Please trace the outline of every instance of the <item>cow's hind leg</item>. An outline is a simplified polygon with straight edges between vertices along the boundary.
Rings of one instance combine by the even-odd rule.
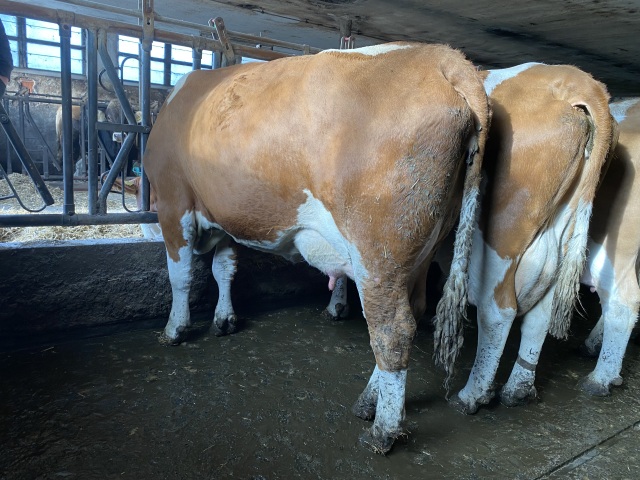
[[[624,296],[620,294],[613,294],[602,302],[602,312],[603,332],[602,343],[596,369],[580,382],[581,389],[587,393],[598,396],[609,395],[611,386],[618,386],[622,384],[622,379],[620,375],[623,359],[629,339],[637,318],[640,301],[640,291],[633,271],[622,284],[627,285]]]
[[[550,288],[545,295],[523,318],[521,329],[521,340],[517,359],[507,383],[503,387],[500,393],[500,399],[503,404],[510,407],[526,404],[529,400],[537,398],[537,392],[534,385],[535,379],[535,371],[544,341],[548,332],[550,321],[550,314],[555,288]]]
[[[189,305],[189,296],[192,279],[192,265],[194,253],[195,230],[195,218],[192,212],[186,212],[179,220],[173,222],[169,219],[161,218],[162,225],[167,253],[167,261],[169,277],[172,290],[172,304],[168,322],[164,331],[164,335],[160,338],[160,342],[174,345],[179,344],[184,338],[186,331],[191,324]]]
[[[494,396],[494,382],[496,373],[510,329],[516,315],[515,307],[500,308],[492,297],[487,305],[478,308],[478,343],[475,361],[466,385],[458,394],[451,397],[450,404],[462,413],[469,414],[475,414],[481,405],[489,403]],[[511,304],[515,304],[514,298]]]
[[[237,317],[234,311],[231,299],[231,284],[235,275],[237,262],[235,249],[230,237],[226,236],[218,242],[212,264],[212,271],[218,287],[219,295],[211,328],[216,336],[220,336],[233,333],[236,329]]]
[[[579,350],[581,354],[587,357],[597,357],[601,349],[602,345],[604,329],[604,320],[602,315],[592,330],[587,338],[584,343],[580,345]]]
[[[407,372],[411,343],[416,331],[416,323],[412,315],[407,298],[402,301],[398,301],[394,308],[383,307],[378,301],[376,308],[367,311],[365,298],[365,313],[369,327],[371,342],[377,365],[368,384],[353,408],[354,413],[362,418],[375,418],[373,425],[361,435],[360,440],[363,445],[377,453],[385,454],[391,449],[396,438],[405,434],[402,425],[405,414],[404,408]],[[382,312],[391,318],[380,318]],[[378,293],[384,295],[383,291]]]

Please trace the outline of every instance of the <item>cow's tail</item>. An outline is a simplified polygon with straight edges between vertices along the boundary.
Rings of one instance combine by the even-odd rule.
[[[435,327],[434,338],[434,359],[436,364],[443,366],[446,372],[445,386],[448,391],[454,372],[455,361],[463,343],[463,324],[466,317],[467,299],[468,267],[471,252],[474,227],[480,187],[482,160],[490,124],[491,112],[481,79],[475,74],[475,70],[472,66],[472,71],[461,74],[445,74],[455,89],[466,101],[473,113],[475,128],[470,140],[460,217],[455,239],[453,256],[450,273],[444,287],[443,295],[437,306],[434,322]]]
[[[563,245],[562,259],[558,268],[556,286],[552,306],[549,333],[560,340],[567,338],[574,307],[579,292],[579,280],[585,264],[589,225],[593,202],[601,174],[608,157],[615,147],[618,136],[617,124],[611,116],[608,104],[609,96],[606,87],[589,76],[589,84],[593,87],[572,90],[557,93],[571,103],[572,107],[583,110],[588,117],[590,133],[585,154],[585,163],[578,187],[577,205],[571,205],[572,217],[568,226],[570,234],[568,241]]]

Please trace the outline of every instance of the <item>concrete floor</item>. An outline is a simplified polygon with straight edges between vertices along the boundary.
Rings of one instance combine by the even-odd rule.
[[[358,434],[370,424],[352,416],[349,408],[365,385],[373,365],[365,321],[359,315],[335,324],[322,315],[323,304],[314,303],[266,311],[250,311],[239,306],[244,328],[232,336],[217,338],[207,333],[209,316],[200,317],[187,344],[179,347],[163,347],[156,339],[162,325],[92,338],[75,339],[0,353],[2,392],[0,403],[0,479],[110,478],[203,479],[287,479],[506,478],[635,479],[640,465],[640,347],[630,344],[622,373],[626,384],[605,398],[586,397],[575,384],[595,366],[595,360],[579,357],[575,350],[594,322],[577,319],[569,342],[547,340],[538,369],[539,402],[513,409],[494,403],[472,416],[460,415],[446,403],[442,386],[443,374],[432,366],[432,334],[427,322],[421,324],[411,357],[406,400],[408,439],[399,441],[387,457],[375,455],[358,446]],[[466,379],[475,349],[475,328],[469,327],[456,385],[458,389]],[[510,338],[497,381],[504,381],[517,350],[517,327]]]

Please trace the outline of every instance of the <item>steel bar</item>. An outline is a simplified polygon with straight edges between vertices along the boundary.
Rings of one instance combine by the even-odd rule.
[[[98,148],[97,119],[98,107],[97,103],[98,93],[98,87],[97,83],[98,75],[97,44],[97,33],[92,30],[86,30],[87,34],[86,50],[87,66],[88,119],[88,208],[90,216],[97,214],[98,186]]]
[[[72,94],[71,71],[71,25],[62,22],[59,26],[61,66],[62,119],[63,135],[62,141],[63,163],[63,195],[64,199],[63,210],[64,214],[69,215],[73,215],[75,211],[73,185],[73,176],[74,172],[72,142],[72,107],[71,102]]]
[[[142,126],[150,128],[151,124],[150,104],[151,76],[151,56],[152,42],[154,27],[154,0],[143,0],[142,4],[143,24],[143,38],[140,45],[141,61],[139,72],[139,85],[140,91],[139,96],[142,115]],[[149,134],[147,131],[140,134],[140,154],[142,170],[141,195],[142,203],[141,207],[143,211],[148,211],[150,207],[150,185],[144,167],[144,156]]]
[[[158,223],[157,213],[153,212],[140,212],[138,213],[114,213],[106,215],[95,215],[81,214],[67,215],[63,214],[13,215],[0,215],[0,227],[52,226],[104,225],[119,224],[127,224]]]
[[[41,143],[44,147],[44,152],[48,152],[52,162],[58,171],[62,172],[62,167],[57,160],[54,154],[32,116],[30,110],[30,102],[27,101],[23,103],[24,105],[24,111],[25,117],[27,121],[31,126],[33,130],[36,134]],[[43,163],[46,167],[49,158]]]
[[[11,121],[2,103],[0,103],[0,123],[5,131],[9,142],[13,147],[24,168],[31,178],[45,204],[50,205],[54,203],[53,197],[46,186],[21,139]],[[7,162],[10,162],[9,157]]]
[[[135,140],[135,135],[128,135],[125,139],[108,174],[106,179],[105,179],[98,195],[98,211],[102,214],[106,213],[106,203],[107,197],[115,181],[115,179],[120,172],[125,166],[128,158],[129,152]]]

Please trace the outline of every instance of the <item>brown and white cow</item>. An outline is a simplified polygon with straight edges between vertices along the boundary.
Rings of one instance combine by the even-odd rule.
[[[236,66],[210,71],[195,71],[183,77],[165,103],[149,137],[144,165],[157,198],[158,215],[164,236],[173,299],[169,320],[164,332],[169,342],[178,342],[190,322],[189,301],[192,255],[218,246],[212,270],[221,292],[227,292],[236,265],[228,245],[230,237],[242,245],[278,254],[295,261],[303,259],[332,278],[347,274],[357,283],[376,361],[375,371],[356,406],[358,416],[376,420],[360,441],[377,452],[387,452],[402,431],[405,384],[410,348],[418,317],[425,308],[425,275],[435,245],[446,235],[463,207],[455,264],[447,291],[441,307],[456,311],[466,303],[466,259],[471,243],[481,161],[489,119],[489,105],[476,69],[458,52],[442,45],[398,43],[345,51],[337,51]],[[215,327],[232,331],[234,320],[216,312]]]
[[[619,140],[608,169],[602,180],[596,196],[590,232],[588,260],[582,281],[590,286],[598,293],[602,309],[602,315],[585,343],[586,351],[590,354],[599,356],[595,370],[581,381],[581,388],[594,395],[608,395],[612,386],[622,385],[621,368],[627,344],[638,315],[640,303],[640,288],[638,284],[638,261],[640,250],[640,138],[640,97],[610,104],[610,110],[619,125]]]
[[[485,89],[492,102],[493,118],[486,149],[485,176],[469,268],[469,302],[477,306],[478,338],[476,358],[467,384],[451,401],[459,410],[471,414],[493,397],[495,375],[512,323],[517,316],[523,316],[519,355],[508,380],[501,390],[501,401],[507,405],[519,404],[536,395],[534,383],[535,369],[547,331],[559,338],[566,338],[585,258],[589,223],[594,197],[602,167],[617,138],[616,125],[609,112],[608,104],[609,96],[605,86],[575,67],[527,63],[513,68],[484,72]],[[453,362],[462,341],[462,326],[439,315],[436,322],[436,358],[452,372]]]

